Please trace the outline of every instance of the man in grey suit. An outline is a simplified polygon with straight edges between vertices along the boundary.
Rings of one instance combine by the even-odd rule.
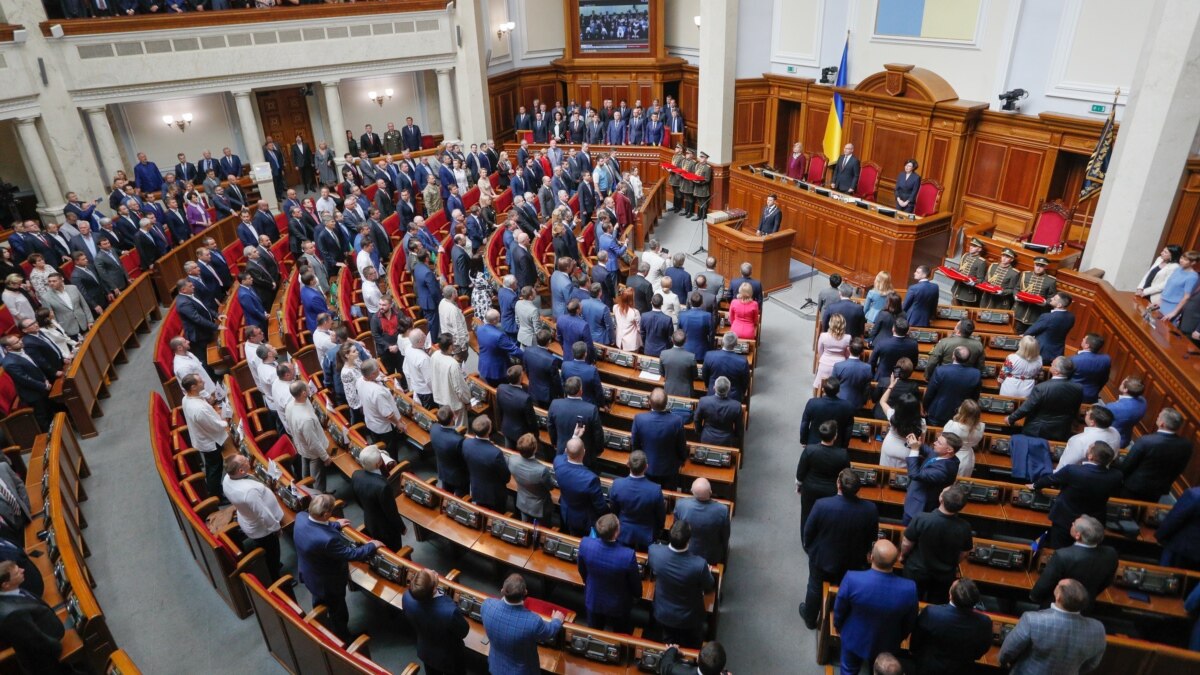
[[[30,504],[24,481],[19,477],[7,462],[0,462],[0,518],[3,518],[3,523],[0,527],[0,536],[21,547],[25,547],[24,538],[24,529],[31,519],[31,513]]]
[[[707,287],[718,299],[724,297],[724,291],[727,281],[723,275],[716,270],[717,260],[711,256],[706,259],[706,268],[703,274],[706,280]]]
[[[849,194],[854,194],[858,184],[860,169],[860,162],[854,154],[854,144],[847,143],[844,147],[843,153],[832,166],[833,172],[831,186],[834,190]]]
[[[538,444],[536,436],[531,433],[527,433],[516,441],[516,448],[520,456],[507,454],[507,461],[510,473],[517,485],[516,507],[524,521],[550,526],[553,508],[551,490],[558,487],[550,468],[535,457]]]
[[[693,383],[698,377],[698,372],[695,354],[683,348],[686,341],[686,333],[681,329],[676,329],[672,335],[672,348],[663,351],[660,355],[662,373],[665,379],[664,389],[669,396],[677,396],[689,398],[693,398]],[[691,413],[683,413],[690,419]]]
[[[1055,586],[1053,607],[1045,610],[1024,613],[1014,629],[1003,642],[999,655],[1000,667],[1011,666],[1010,675],[1039,675],[1043,673],[1085,673],[1093,670],[1100,664],[1106,648],[1105,628],[1100,621],[1079,614],[1088,605],[1089,595],[1082,583],[1072,579],[1063,579]]]
[[[300,264],[307,265],[316,278],[318,286],[325,295],[328,296],[330,288],[327,269],[317,253],[315,241],[307,240],[302,243],[302,252]]]
[[[547,219],[551,217],[555,204],[554,192],[551,185],[552,179],[548,176],[542,177],[542,183],[537,194],[542,219]]]
[[[712,490],[709,481],[704,478],[697,478],[692,484],[691,491],[692,497],[677,500],[674,512],[675,522],[685,522],[691,527],[692,535],[690,548],[691,552],[702,557],[711,565],[723,563],[726,559],[730,529],[729,510],[727,506],[712,499]]]
[[[100,238],[98,249],[94,263],[95,270],[105,287],[113,294],[117,294],[124,290],[131,283],[127,272],[121,262],[118,251],[114,249],[111,241],[106,238]]]
[[[70,239],[69,244],[72,252],[81,252],[85,253],[89,261],[94,262],[95,256],[99,249],[99,242],[106,238],[97,233],[92,231],[91,223],[88,221],[78,221],[79,233]]]
[[[85,332],[91,325],[93,321],[93,314],[77,287],[65,284],[61,274],[55,272],[48,277],[49,292],[41,297],[43,305],[52,309],[58,321],[69,336],[76,337]]]

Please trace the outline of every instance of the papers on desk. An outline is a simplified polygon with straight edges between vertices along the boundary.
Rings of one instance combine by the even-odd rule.
[[[277,482],[282,475],[282,470],[273,459],[268,461],[267,470],[267,475]]]
[[[640,379],[652,382],[660,382],[662,379],[661,375],[648,371],[643,370],[639,374],[639,379]]]
[[[470,400],[470,407],[474,408],[480,405],[482,401],[478,398],[473,396]]]

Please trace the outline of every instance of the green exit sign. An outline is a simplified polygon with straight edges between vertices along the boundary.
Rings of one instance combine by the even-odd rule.
[[[1090,113],[1105,114],[1108,112],[1108,105],[1102,104],[1092,104],[1090,108]]]

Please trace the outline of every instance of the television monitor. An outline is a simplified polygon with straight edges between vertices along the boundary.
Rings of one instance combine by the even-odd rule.
[[[579,0],[579,50],[584,53],[649,52],[650,14],[649,0]]]

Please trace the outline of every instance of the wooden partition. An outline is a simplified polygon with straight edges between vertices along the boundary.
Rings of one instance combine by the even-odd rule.
[[[1200,248],[1200,155],[1191,155],[1185,166],[1179,192],[1159,245],[1178,244],[1185,250]]]

